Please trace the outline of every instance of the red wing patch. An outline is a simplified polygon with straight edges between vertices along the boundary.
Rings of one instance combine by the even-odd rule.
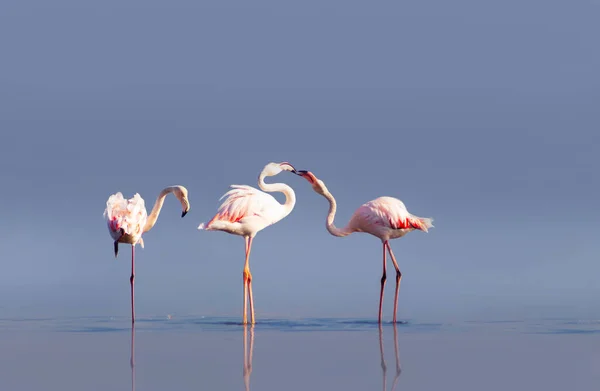
[[[120,229],[120,225],[118,220],[116,219],[118,218],[114,218],[109,222],[109,226],[110,230],[115,232],[119,230]]]
[[[412,229],[410,228],[416,229],[423,230],[423,227],[422,222],[418,219],[409,217],[405,219],[399,219],[395,222],[390,220],[390,226],[396,229]]]

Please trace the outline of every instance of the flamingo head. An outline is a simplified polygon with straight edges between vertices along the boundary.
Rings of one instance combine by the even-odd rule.
[[[261,173],[261,176],[274,176],[278,174],[282,171],[290,171],[293,173],[297,173],[296,169],[289,163],[287,162],[283,162],[279,163],[270,163],[266,165]]]
[[[182,213],[181,217],[183,217],[187,214],[190,209],[190,204],[188,198],[188,190],[183,186],[178,185],[172,187],[173,191],[173,193],[180,202],[182,206]]]
[[[318,193],[319,194],[324,195],[328,191],[326,186],[325,186],[324,182],[317,178],[312,172],[304,170],[300,170],[295,173],[300,176],[301,176],[307,180],[311,185],[314,191]]]

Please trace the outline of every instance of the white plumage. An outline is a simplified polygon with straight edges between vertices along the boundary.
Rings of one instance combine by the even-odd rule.
[[[271,195],[253,187],[246,185],[231,185],[232,189],[225,193],[219,200],[225,199],[218,209],[216,214],[207,224],[201,223],[198,229],[213,230],[221,230],[232,234],[243,235],[254,235],[266,227],[275,223],[285,217],[290,212]]]
[[[133,197],[128,200],[124,198],[121,192],[111,195],[107,201],[104,215],[107,219],[107,223],[110,235],[115,240],[119,240],[123,234],[130,236],[134,239],[133,245],[139,243],[143,248],[143,242],[141,238],[147,219],[147,214],[143,198],[137,192]]]
[[[296,201],[293,189],[284,183],[266,184],[264,180],[266,176],[273,176],[283,171],[297,172],[287,161],[281,163],[270,163],[265,166],[259,176],[258,183],[262,190],[272,192],[278,191],[284,193],[286,200],[285,204],[280,204],[273,196],[253,187],[245,185],[231,185],[231,190],[227,191],[219,200],[225,199],[212,219],[206,223],[202,223],[198,226],[198,230],[216,231],[216,230],[245,237],[245,261],[243,273],[244,295],[243,324],[247,324],[247,304],[249,300],[251,323],[255,323],[252,289],[252,276],[250,272],[249,259],[253,239],[258,232],[286,217],[293,209]]]

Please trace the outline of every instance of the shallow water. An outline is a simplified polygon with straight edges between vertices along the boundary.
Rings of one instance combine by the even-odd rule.
[[[190,317],[138,318],[133,334],[128,318],[101,317],[52,319],[0,319],[0,389],[7,390],[57,389],[64,390],[201,390],[384,390],[507,390],[595,390],[600,381],[600,321],[557,319],[550,320],[442,323],[428,323],[409,320],[395,326],[362,319],[263,319],[254,327],[238,325],[238,318]]]

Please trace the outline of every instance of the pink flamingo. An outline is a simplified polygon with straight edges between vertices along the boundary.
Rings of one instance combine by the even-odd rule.
[[[284,218],[293,210],[296,200],[294,190],[284,183],[265,184],[264,177],[277,175],[282,171],[296,172],[293,166],[287,162],[280,163],[270,163],[265,166],[258,178],[258,185],[264,192],[252,187],[245,185],[231,185],[232,190],[225,193],[220,199],[226,198],[213,218],[207,223],[202,223],[198,226],[198,230],[216,230],[245,237],[245,262],[243,272],[243,289],[244,293],[243,300],[244,305],[243,312],[243,324],[247,324],[247,315],[248,295],[251,317],[251,324],[255,324],[254,307],[252,288],[252,276],[249,266],[249,257],[253,239],[258,232]],[[286,199],[285,204],[281,204],[272,196],[266,192],[277,192],[284,193]]]
[[[181,203],[183,208],[182,217],[186,215],[190,208],[187,189],[182,186],[171,186],[163,189],[158,196],[149,217],[147,214],[144,201],[137,192],[130,200],[124,199],[123,194],[119,192],[110,196],[107,202],[104,215],[107,219],[107,223],[109,232],[114,241],[114,248],[115,258],[118,254],[118,243],[124,243],[131,244],[132,248],[132,270],[130,279],[131,289],[131,301],[132,323],[135,322],[134,299],[134,288],[135,266],[134,262],[135,250],[135,245],[139,243],[144,249],[144,243],[141,235],[150,231],[155,224],[164,202],[165,197],[170,193],[173,193]]]
[[[354,213],[346,227],[339,229],[333,223],[335,217],[337,206],[335,199],[323,182],[310,171],[301,170],[296,173],[305,178],[312,186],[314,191],[326,198],[330,204],[329,213],[326,219],[326,228],[333,236],[344,237],[354,232],[365,232],[377,237],[383,242],[383,274],[381,280],[381,287],[378,320],[381,324],[382,314],[382,307],[386,277],[386,247],[391,258],[396,271],[396,282],[393,323],[397,323],[397,305],[400,283],[402,275],[395,257],[389,244],[389,240],[399,238],[416,229],[426,232],[432,227],[433,219],[415,216],[409,213],[402,201],[392,197],[379,197],[360,206]]]

